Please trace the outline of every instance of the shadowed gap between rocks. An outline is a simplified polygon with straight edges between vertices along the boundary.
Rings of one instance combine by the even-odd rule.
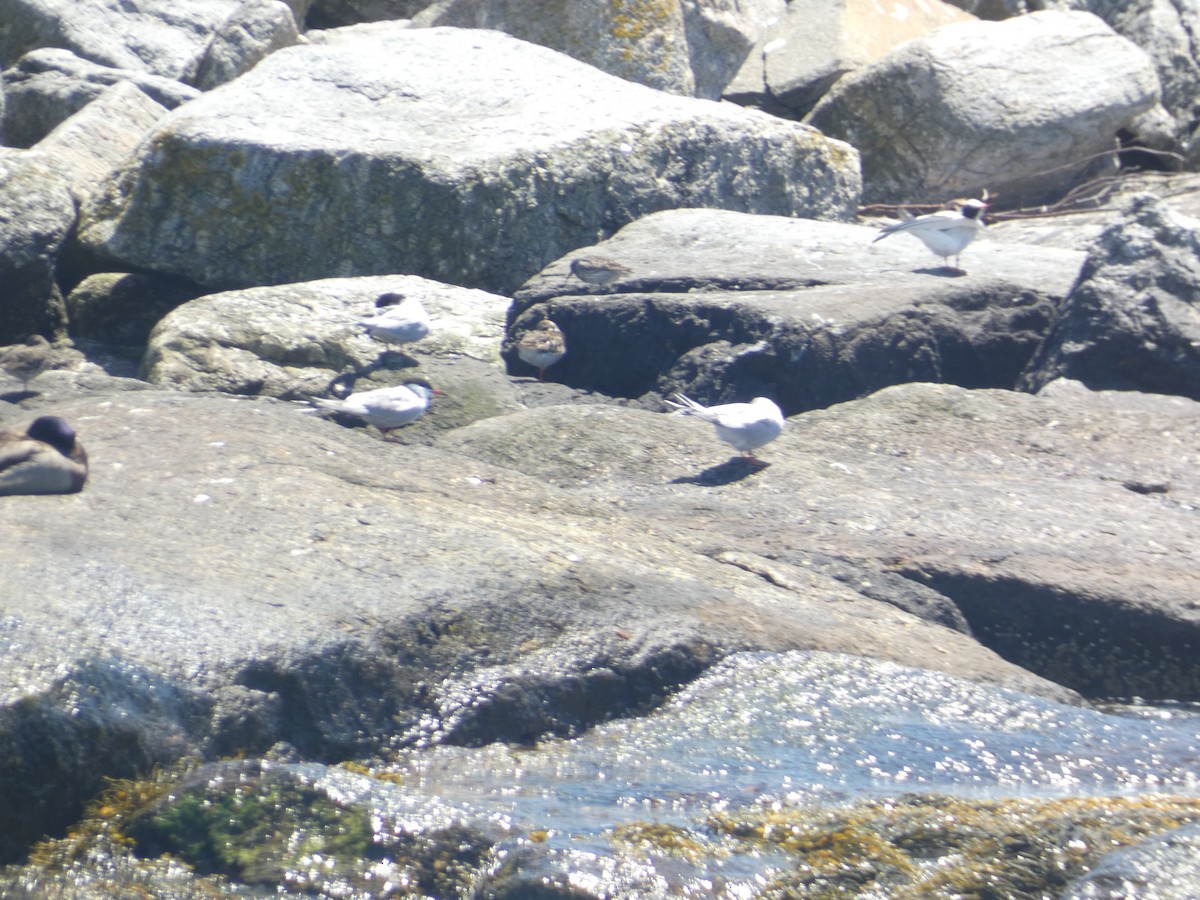
[[[1200,701],[1200,638],[1194,630],[1183,628],[1178,619],[1144,608],[1137,608],[1114,597],[1107,603],[1088,602],[1071,593],[1045,585],[1031,584],[1014,578],[977,576],[933,571],[927,565],[920,569],[904,569],[902,574],[949,597],[962,612],[977,640],[1009,661],[1094,700],[1130,699]]]
[[[536,315],[525,315],[514,303],[507,326],[520,332],[545,313],[567,333],[570,353],[554,367],[553,379],[574,387],[628,399],[681,388],[707,397],[771,396],[788,416],[856,399],[888,386],[916,381],[954,384],[968,388],[1014,389],[1050,325],[1054,304],[1027,291],[1014,293],[998,289],[978,295],[966,292],[937,303],[919,303],[850,323],[806,321],[776,296],[757,308],[752,297],[708,299],[691,294],[675,296],[620,293],[596,297],[582,295],[557,297],[544,304]],[[510,364],[516,351],[510,345],[505,351]]]
[[[448,720],[442,742],[476,747],[497,741],[527,745],[547,736],[569,736],[608,720],[650,710],[662,704],[668,696],[699,677],[725,655],[716,647],[699,640],[660,647],[633,660],[595,660],[591,666],[574,672],[537,674],[525,681],[509,680],[487,694],[485,702],[473,704]]]
[[[543,666],[524,668],[519,662],[494,675],[485,669],[468,670],[457,686],[426,667],[412,667],[365,654],[351,645],[283,667],[272,663],[250,665],[237,676],[240,685],[264,697],[278,697],[269,714],[250,726],[240,720],[210,742],[218,756],[246,752],[261,753],[279,740],[294,745],[305,758],[328,762],[372,756],[390,747],[429,742],[476,747],[495,742],[529,744],[550,736],[571,736],[599,723],[657,707],[672,693],[703,674],[725,654],[703,641],[680,641],[629,658],[601,655],[571,670]]]

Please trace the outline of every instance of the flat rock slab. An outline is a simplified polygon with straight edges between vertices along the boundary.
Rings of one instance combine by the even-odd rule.
[[[808,127],[726,104],[672,96],[607,75],[558,53],[495,32],[448,28],[414,29],[382,22],[325,34],[323,43],[277,51],[244,76],[177,110],[147,141],[140,156],[81,217],[80,239],[88,249],[128,266],[183,276],[217,289],[357,275],[408,273],[507,294],[551,260],[654,210],[709,205],[756,212],[849,219],[860,190],[857,151]]]
[[[950,271],[916,239],[899,235],[875,244],[876,228],[832,222],[695,209],[663,211],[628,225],[609,240],[556,261],[522,286],[509,318],[520,330],[546,314],[565,331],[569,354],[551,370],[551,377],[564,383],[626,397],[683,389],[721,400],[748,399],[756,393],[774,398],[788,414],[855,398],[888,385],[918,380],[954,382],[972,387],[1012,387],[1049,328],[1051,316],[1077,279],[1085,258],[1083,252],[980,239],[967,249],[962,262],[969,274]],[[589,285],[570,274],[571,259],[593,255],[611,257],[633,271],[603,288]]]
[[[361,758],[398,743],[532,741],[548,733],[565,733],[653,704],[733,650],[809,648],[864,653],[1056,696],[1068,693],[1000,659],[964,633],[881,602],[833,575],[798,570],[781,584],[673,538],[674,529],[607,499],[598,501],[452,448],[394,445],[310,416],[282,401],[154,390],[105,390],[63,373],[46,373],[37,405],[4,412],[3,427],[52,411],[74,424],[90,455],[90,482],[78,495],[5,498],[0,526],[0,568],[5,574],[5,610],[0,625],[0,754],[9,761],[0,775],[0,858],[9,858],[32,840],[65,827],[107,776],[128,776],[187,754],[260,753],[282,739],[311,759]],[[593,478],[615,455],[595,438],[614,439],[611,417],[625,417],[644,446],[660,445],[644,472],[688,475],[689,464],[662,465],[676,456],[675,435],[690,437],[697,452],[709,449],[706,435],[668,417],[593,405],[559,408],[579,418],[575,480]],[[522,452],[560,458],[565,450],[541,444],[535,420]],[[738,549],[709,514],[721,550]],[[500,417],[493,422],[525,428],[523,420]]]
[[[1058,382],[1040,396],[930,384],[892,387],[859,401],[795,417],[778,440],[757,452],[770,466],[757,470],[735,458],[707,424],[688,418],[631,410],[548,408],[482,422],[444,436],[439,444],[616,506],[640,525],[646,540],[691,546],[778,584],[804,584],[816,556],[850,560],[933,588],[960,608],[975,636],[1011,660],[1090,695],[1200,698],[1200,614],[1195,603],[1198,540],[1200,405],[1184,399],[1126,393],[1094,394],[1069,382]]]

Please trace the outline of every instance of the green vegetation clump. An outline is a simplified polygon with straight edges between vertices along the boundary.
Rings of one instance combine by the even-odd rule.
[[[133,830],[138,855],[152,857],[169,853],[185,861],[201,874],[220,874],[245,883],[273,884],[294,879],[312,868],[329,872],[341,863],[380,857],[367,812],[362,808],[338,806],[322,793],[295,781],[258,779],[209,782],[204,790],[180,796],[140,820]]]
[[[249,761],[229,761],[158,772],[143,781],[114,781],[67,837],[38,844],[26,864],[0,871],[0,896],[46,900],[93,900],[98,897],[167,897],[184,900],[195,897],[244,896],[247,890],[348,898],[453,897],[468,894],[491,850],[495,838],[457,823],[402,828],[366,804],[340,803],[292,771]]]
[[[1200,820],[1200,799],[1158,795],[1132,797],[982,800],[912,795],[892,801],[875,801],[842,808],[803,808],[714,814],[708,824],[717,831],[743,841],[752,853],[755,845],[768,844],[787,853],[793,860],[792,868],[775,876],[756,897],[818,900],[855,897],[866,894],[900,900],[968,898],[1006,898],[1010,900],[1041,900],[1058,896],[1071,880],[1086,873],[1102,856],[1167,830]]]

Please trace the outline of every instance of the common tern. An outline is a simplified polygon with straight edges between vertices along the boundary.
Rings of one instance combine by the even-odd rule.
[[[932,251],[942,257],[947,267],[950,255],[955,257],[955,269],[959,269],[959,258],[961,253],[977,236],[984,227],[982,215],[989,205],[980,200],[971,199],[962,203],[959,209],[944,210],[887,226],[882,229],[872,242],[876,242],[894,234],[908,233],[918,238]]]
[[[380,296],[375,304],[379,310],[374,316],[357,319],[357,324],[365,328],[372,337],[384,343],[401,345],[418,341],[427,336],[431,329],[431,319],[424,306],[418,298],[405,296],[397,293],[387,293]]]
[[[387,440],[393,430],[413,422],[426,412],[432,396],[438,392],[422,381],[411,381],[404,384],[353,393],[343,399],[311,398],[311,402],[320,408],[357,417],[378,428]]]
[[[771,400],[764,397],[757,397],[748,403],[733,403],[707,407],[677,392],[674,399],[664,401],[678,410],[676,414],[691,415],[713,424],[718,437],[735,448],[745,457],[761,465],[752,451],[776,439],[783,429],[785,422],[781,409]]]

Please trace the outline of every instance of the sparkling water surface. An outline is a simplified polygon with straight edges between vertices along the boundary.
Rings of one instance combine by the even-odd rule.
[[[700,827],[709,813],[749,806],[781,807],[836,803],[915,792],[986,798],[1124,795],[1148,792],[1195,793],[1200,755],[1200,717],[1194,707],[1119,707],[1109,711],[1066,705],[941,674],[843,654],[797,652],[736,654],[644,718],[607,723],[575,739],[547,741],[529,749],[500,745],[477,748],[436,747],[411,754],[385,773],[386,782],[332,769],[311,771],[326,788],[351,800],[367,800],[397,821],[429,825],[435,817],[483,822],[580,853],[603,852],[615,826],[652,823]]]

